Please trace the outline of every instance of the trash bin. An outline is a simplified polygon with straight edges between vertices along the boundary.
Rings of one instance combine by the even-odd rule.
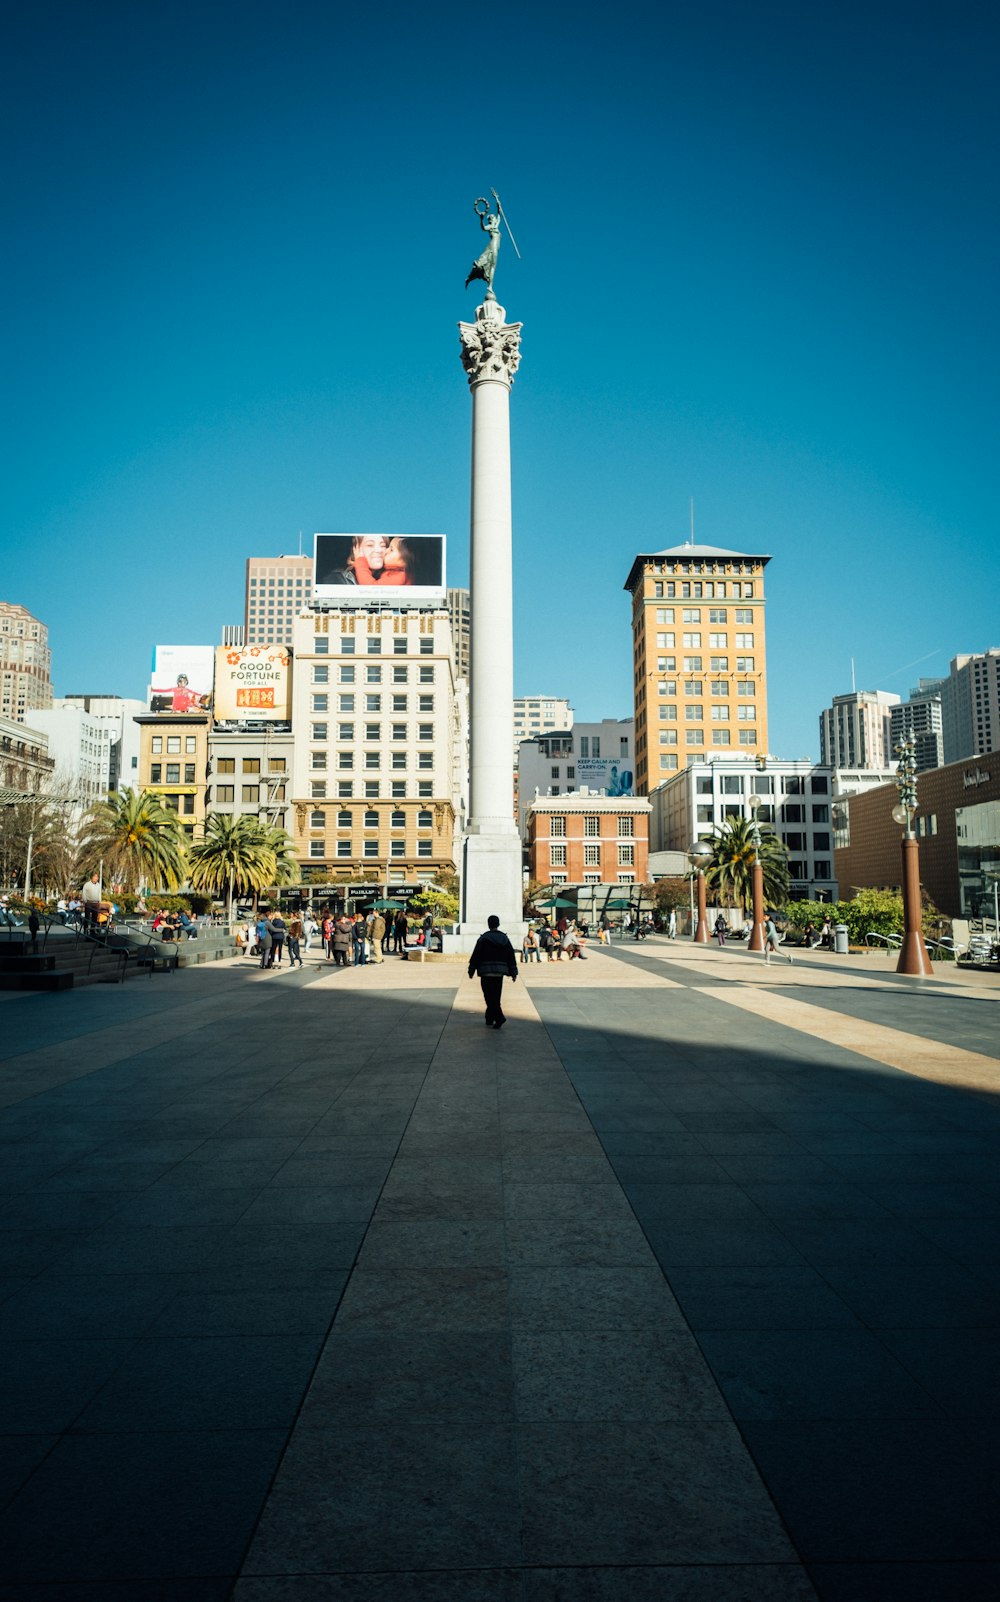
[[[848,942],[848,929],[847,925],[841,923],[836,925],[834,929],[834,949],[836,954],[848,954],[849,947]]]

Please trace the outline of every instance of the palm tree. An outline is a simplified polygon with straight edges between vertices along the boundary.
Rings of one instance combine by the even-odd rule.
[[[768,826],[760,827],[758,841],[753,820],[733,815],[716,827],[706,841],[712,852],[712,858],[705,870],[706,881],[717,891],[723,901],[740,902],[746,915],[752,899],[752,875],[755,860],[759,860],[763,873],[764,900],[773,905],[782,905],[787,898],[789,879],[787,848]]]
[[[107,873],[128,892],[142,885],[170,890],[176,890],[183,881],[186,870],[185,837],[178,815],[167,807],[152,793],[138,793],[127,788],[92,809],[81,846],[81,855],[96,871],[96,863],[102,858]]]
[[[276,854],[267,832],[253,816],[215,813],[210,816],[203,838],[189,850],[190,880],[193,888],[227,892],[227,920],[231,925],[234,890],[258,892],[273,881],[276,869]]]
[[[273,853],[273,866],[272,875],[266,884],[277,887],[299,883],[301,876],[300,866],[294,854],[293,840],[281,826],[262,825],[264,839],[268,848]]]

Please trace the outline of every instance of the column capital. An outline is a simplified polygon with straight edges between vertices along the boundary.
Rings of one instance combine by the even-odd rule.
[[[460,355],[471,389],[483,382],[498,382],[510,389],[520,362],[520,338],[522,323],[505,323],[505,309],[494,300],[488,299],[476,308],[476,324],[458,323],[462,346]]]

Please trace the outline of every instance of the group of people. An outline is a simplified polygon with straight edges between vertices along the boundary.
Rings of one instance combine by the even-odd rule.
[[[303,918],[298,914],[292,914],[287,922],[278,910],[273,912],[262,910],[252,931],[249,925],[237,930],[237,946],[242,955],[258,956],[261,970],[281,969],[286,948],[289,968],[303,967],[301,948],[303,936]]]
[[[240,954],[259,957],[261,969],[280,969],[286,949],[290,968],[303,967],[303,951],[308,955],[315,937],[321,937],[324,962],[343,967],[381,963],[385,955],[396,954],[406,958],[409,944],[409,922],[405,910],[399,909],[388,919],[380,908],[364,913],[335,915],[324,906],[318,922],[309,911],[291,914],[286,922],[280,911],[262,911],[255,925],[248,924],[237,928],[236,943]],[[417,947],[429,945],[433,926],[433,916],[428,912],[416,936]]]
[[[529,927],[524,937],[522,945],[522,962],[541,961],[558,961],[562,958],[586,960],[583,950],[585,939],[579,928],[564,915],[553,928],[546,921],[539,928]]]
[[[197,938],[197,924],[186,909],[178,911],[158,911],[151,922],[152,933],[165,942],[177,941],[186,936],[189,939]]]

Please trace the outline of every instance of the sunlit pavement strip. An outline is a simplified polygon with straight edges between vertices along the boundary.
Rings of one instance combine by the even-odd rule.
[[[674,954],[674,946],[667,949],[640,949],[636,954],[666,963],[686,960],[692,971],[706,971],[702,965],[710,962],[714,979],[732,979],[732,984],[713,984],[711,998],[910,1074],[939,1083],[992,1092],[1000,1088],[1000,1060],[837,1012],[796,999],[788,992],[797,988],[886,989],[878,978],[826,971],[807,964],[756,961],[743,952],[728,960],[724,952]],[[959,985],[934,986],[935,995],[967,997],[971,991]],[[979,992],[976,1000],[997,1002],[1000,992]]]

